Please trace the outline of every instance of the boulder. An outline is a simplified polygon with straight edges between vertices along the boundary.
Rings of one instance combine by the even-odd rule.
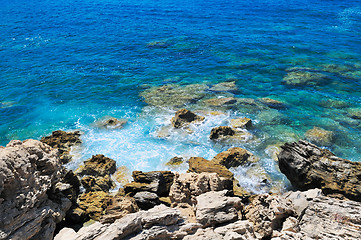
[[[225,166],[226,168],[237,167],[241,165],[246,165],[253,162],[257,162],[258,160],[252,153],[242,148],[238,147],[234,147],[227,150],[216,155],[211,161],[217,164],[219,164]]]
[[[281,152],[278,156],[280,169],[287,177],[294,186],[301,190],[305,190],[315,188],[320,188],[325,194],[337,193],[342,194],[348,198],[359,202],[361,198],[361,185],[359,185],[361,173],[361,162],[354,162],[336,157],[333,153],[325,149],[318,148],[317,146],[305,141],[301,140],[299,142],[295,142],[290,144],[286,143],[282,148]]]
[[[236,197],[226,197],[227,189],[222,191],[212,191],[204,193],[196,197],[197,204],[196,207],[196,220],[200,223],[205,227],[209,226],[213,226],[229,222],[233,222],[237,220],[243,205],[240,198]]]
[[[115,185],[114,183],[109,176],[110,175],[105,175],[104,177],[100,177],[88,176],[82,178],[81,181],[82,184],[86,191],[86,192],[90,192],[101,191],[108,192],[110,189],[115,187]]]
[[[102,118],[95,122],[95,124],[98,128],[111,129],[120,129],[124,127],[124,125],[129,121],[125,119],[118,119],[113,117],[107,116],[103,118]]]
[[[59,155],[60,159],[63,164],[67,163],[71,161],[72,157],[69,153],[71,149],[72,146],[77,145],[82,143],[81,139],[80,138],[81,134],[80,131],[68,132],[57,130],[59,131],[54,131],[50,136],[42,137],[40,141],[49,145],[50,146],[59,150]]]
[[[221,127],[216,127],[211,130],[210,137],[211,140],[216,140],[223,139],[227,137],[232,136],[236,134],[235,130],[228,126],[219,126]]]
[[[196,197],[206,192],[213,191],[219,191],[227,189],[228,190],[232,190],[232,182],[228,179],[220,177],[215,173],[206,173],[208,172],[200,173],[194,173],[190,172],[190,173],[175,174],[173,185],[171,187],[170,191],[169,196],[174,207],[182,203],[186,203],[192,206],[196,206]]]
[[[244,117],[243,118],[231,119],[230,122],[231,126],[234,128],[248,129],[252,128],[253,124],[252,126],[252,120],[248,118]]]
[[[136,203],[134,198],[130,197],[129,197],[116,196],[111,199],[109,206],[107,206],[104,215],[101,216],[100,221],[100,222],[105,223],[112,223],[116,220],[122,218],[128,214],[137,212],[139,209],[138,205]]]
[[[290,69],[285,77],[283,78],[282,83],[288,85],[294,86],[298,86],[311,85],[311,86],[324,84],[328,82],[329,78],[326,74],[320,73],[312,70],[304,69]]]
[[[58,156],[58,151],[39,141],[30,139],[22,142],[17,140],[11,141],[6,147],[0,148],[0,239],[52,239],[56,225],[64,218],[66,211],[71,207],[71,201],[61,194],[63,185],[61,182],[66,172],[61,165],[61,162]]]
[[[212,162],[200,157],[191,157],[189,160],[189,172],[201,173],[203,172],[216,173],[221,177],[229,179],[233,179],[233,173],[228,170],[227,168],[222,165]]]
[[[177,166],[181,165],[184,161],[185,160],[181,157],[174,157],[168,161],[165,165],[170,166]]]
[[[202,122],[205,118],[205,117],[197,115],[194,113],[186,109],[180,109],[175,113],[175,117],[172,118],[171,122],[174,128],[181,128],[187,126],[192,123],[197,123]]]
[[[315,144],[323,146],[328,146],[332,144],[333,138],[333,133],[332,131],[328,131],[324,129],[317,127],[313,127],[312,129],[308,130],[305,134],[306,139],[310,141]]]
[[[134,198],[136,202],[140,209],[145,210],[152,208],[161,203],[157,194],[150,192],[142,191],[144,192],[137,192],[134,196]]]
[[[79,175],[105,176],[108,175],[115,173],[116,169],[116,162],[113,160],[101,154],[97,154],[99,155],[94,155],[89,159],[85,161],[84,162],[84,166],[79,167],[76,172]]]
[[[278,109],[282,109],[286,107],[285,103],[282,102],[271,98],[261,98],[257,100],[261,101],[260,102],[264,104],[270,108]]]
[[[107,193],[103,191],[99,191],[95,192],[92,192],[84,193],[79,196],[78,201],[79,208],[81,208],[90,218],[95,220],[97,221],[103,213],[106,208],[111,201],[111,196]]]

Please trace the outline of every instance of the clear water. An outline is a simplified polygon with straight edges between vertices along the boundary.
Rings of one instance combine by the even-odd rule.
[[[330,0],[321,1],[287,0],[224,1],[220,0],[195,1],[71,0],[56,1],[52,0],[1,0],[0,8],[0,145],[5,145],[12,139],[40,138],[56,130],[82,130],[84,144],[73,151],[76,160],[68,166],[73,168],[93,154],[102,153],[116,160],[119,166],[124,164],[131,170],[147,170],[167,169],[164,163],[174,156],[200,156],[208,159],[231,146],[212,143],[207,137],[212,127],[228,124],[230,118],[246,116],[252,118],[255,128],[252,132],[258,141],[233,143],[251,151],[261,158],[261,164],[276,182],[285,178],[277,172],[277,165],[266,152],[267,146],[303,138],[306,131],[317,126],[334,132],[334,142],[327,147],[339,156],[359,162],[361,151],[361,120],[349,116],[350,111],[361,110],[361,0],[344,1]],[[287,107],[280,110],[271,109],[261,110],[249,109],[241,107],[226,111],[226,115],[208,116],[205,123],[195,127],[192,134],[172,131],[168,139],[157,138],[157,131],[168,124],[176,109],[148,106],[141,95],[151,87],[169,84],[177,84],[183,87],[194,83],[211,85],[231,80],[235,81],[238,93],[206,93],[205,98],[224,96],[255,99],[269,97],[286,103]],[[280,83],[290,67],[311,68],[328,76],[328,83],[317,85],[291,86]],[[124,129],[110,131],[98,129],[93,125],[96,120],[107,115],[129,119]],[[251,182],[244,174],[245,169],[236,169],[237,176]],[[156,41],[164,42],[164,46],[150,47],[146,44]],[[203,108],[197,102],[185,106],[194,110]]]

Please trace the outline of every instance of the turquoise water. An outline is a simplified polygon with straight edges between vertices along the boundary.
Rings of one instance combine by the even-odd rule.
[[[263,168],[276,180],[285,178],[277,172],[276,164],[267,153],[267,146],[303,138],[306,131],[316,126],[333,132],[334,138],[332,144],[325,146],[339,156],[359,162],[361,151],[361,120],[352,114],[361,110],[361,1],[312,1],[288,0],[224,1],[220,0],[180,1],[163,0],[157,1],[85,0],[44,1],[2,0],[0,4],[0,145],[5,145],[12,139],[40,138],[58,129],[67,130],[80,129],[84,133],[82,137],[84,144],[73,151],[75,161],[69,165],[73,168],[93,154],[102,153],[116,160],[119,166],[124,164],[131,170],[145,170],[166,169],[164,163],[174,156],[200,156],[208,159],[231,146],[242,146],[260,157]],[[207,115],[206,122],[194,128],[191,134],[171,130],[168,138],[158,138],[158,130],[168,124],[175,111],[180,107],[148,105],[143,95],[153,89],[168,84],[181,91],[192,84],[206,84],[203,89],[191,92],[202,100],[189,102],[183,106],[193,110],[207,109],[202,103],[203,99],[215,97],[259,98],[268,97],[283,102],[286,107],[282,109],[257,108],[238,105],[230,109],[219,109],[226,113],[219,116]],[[225,145],[213,143],[207,138],[212,127],[229,124],[230,118],[249,116],[256,127],[250,131],[255,141],[241,142]],[[290,69],[295,67],[307,72],[324,74],[327,79],[321,83],[297,85],[282,84],[282,80]],[[124,129],[108,131],[94,127],[95,120],[108,115],[129,120]],[[234,81],[239,91],[215,92],[208,89],[214,85],[226,81]],[[235,170],[240,178],[244,177],[244,169]]]

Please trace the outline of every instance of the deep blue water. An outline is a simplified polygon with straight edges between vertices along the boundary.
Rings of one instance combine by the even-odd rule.
[[[360,161],[361,147],[361,120],[350,116],[350,112],[361,112],[361,0],[344,1],[328,0],[321,1],[289,0],[224,1],[220,0],[195,1],[71,0],[56,1],[50,0],[1,0],[0,8],[0,145],[5,145],[12,139],[40,138],[58,129],[69,130],[79,129],[83,131],[83,147],[74,150],[75,158],[72,168],[93,154],[102,153],[117,160],[118,165],[125,165],[132,169],[147,170],[164,169],[164,162],[176,155],[189,156],[201,156],[209,159],[229,146],[216,146],[207,139],[212,127],[227,124],[231,117],[247,116],[254,120],[255,128],[252,133],[260,140],[250,143],[239,143],[235,145],[247,148],[262,159],[263,167],[277,179],[283,177],[277,173],[276,165],[265,152],[268,145],[304,138],[305,132],[315,126],[334,132],[334,142],[327,147],[339,156],[356,161]],[[233,97],[259,99],[268,97],[284,102],[288,107],[281,110],[269,109],[264,112],[241,109],[228,110],[226,116],[211,117],[192,134],[186,135],[174,133],[167,139],[158,139],[156,130],[168,124],[176,109],[158,109],[148,105],[140,95],[150,87],[174,84],[185,86],[196,83],[209,85],[234,80],[239,90]],[[281,83],[291,67],[308,68],[328,76],[327,84],[292,86]],[[98,119],[107,115],[130,120],[124,129],[113,131],[97,129],[93,123]],[[149,47],[149,42],[160,41],[164,46]],[[192,109],[199,108],[196,103],[185,107]]]

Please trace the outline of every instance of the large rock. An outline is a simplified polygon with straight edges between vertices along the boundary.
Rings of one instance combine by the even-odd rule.
[[[187,126],[192,123],[197,123],[202,122],[205,118],[205,117],[197,115],[194,113],[186,109],[180,109],[175,113],[175,117],[172,118],[171,122],[174,128],[179,128]]]
[[[193,172],[200,173],[205,172],[216,173],[221,177],[227,178],[229,179],[233,179],[233,173],[228,170],[225,166],[207,160],[201,157],[191,157],[189,160],[189,172]]]
[[[176,206],[181,203],[186,203],[192,206],[195,206],[197,202],[196,197],[206,192],[213,191],[219,191],[227,189],[230,190],[232,189],[232,182],[228,179],[220,177],[215,173],[205,173],[184,173],[180,174],[176,173],[175,176],[173,185],[171,187],[169,195],[173,205]]]
[[[210,139],[215,140],[219,139],[223,139],[229,136],[232,136],[236,134],[235,130],[228,126],[219,126],[221,127],[216,127],[212,129],[210,135]]]
[[[87,175],[100,176],[104,176],[109,175],[115,173],[116,169],[116,162],[113,160],[101,154],[98,154],[93,156],[89,159],[85,161],[84,162],[84,166],[82,166],[76,171],[78,175]]]
[[[0,148],[0,239],[52,239],[56,224],[64,218],[66,211],[70,208],[71,204],[70,200],[61,195],[61,189],[57,189],[56,184],[61,187],[61,182],[66,172],[62,167],[56,150],[39,141],[33,140],[25,140],[24,142],[13,140],[4,148]]]
[[[242,207],[241,199],[237,197],[226,197],[227,190],[222,190],[224,191],[219,191],[215,192],[215,191],[208,192],[196,197],[197,202],[196,211],[196,220],[204,226],[213,226],[218,225],[223,223],[232,222],[238,220],[238,216],[240,215],[240,211]]]
[[[101,177],[87,176],[81,179],[81,182],[86,191],[86,192],[97,191],[101,191],[108,192],[111,188],[115,187],[115,186],[109,175],[105,175],[107,176]]]
[[[248,129],[252,128],[253,124],[252,126],[252,120],[248,118],[244,117],[243,118],[239,118],[233,119],[230,120],[230,123],[233,128],[237,128]]]
[[[68,132],[57,130],[59,131],[54,131],[50,136],[42,137],[40,141],[49,145],[50,146],[59,150],[60,159],[64,164],[69,162],[70,160],[71,162],[72,157],[69,153],[71,149],[72,146],[77,145],[82,143],[80,136],[81,135],[80,131]]]
[[[134,213],[140,210],[136,203],[134,198],[130,197],[128,197],[116,196],[112,198],[110,203],[107,207],[104,215],[100,217],[100,221],[103,223],[113,223],[115,220],[120,219],[128,214],[133,213]]]
[[[157,194],[150,192],[142,191],[144,192],[137,192],[134,196],[134,198],[136,202],[140,209],[145,210],[152,208],[161,203]]]
[[[214,85],[209,89],[210,91],[219,92],[225,92],[238,93],[239,91],[238,87],[236,86],[235,81],[232,81],[228,82],[222,82]]]
[[[106,208],[111,202],[111,196],[107,193],[102,191],[98,191],[96,192],[92,192],[84,193],[80,195],[78,200],[79,208],[86,212],[84,213],[91,218],[91,219],[98,220],[103,213]]]
[[[238,147],[234,147],[227,150],[216,155],[212,160],[212,162],[225,166],[226,168],[237,167],[241,165],[246,165],[250,163],[255,162],[258,160],[252,153],[242,148]]]
[[[335,155],[326,149],[322,149],[303,140],[282,146],[282,150],[278,157],[280,170],[284,173],[293,185],[301,190],[305,190],[315,188],[321,188],[325,194],[338,193],[342,194],[348,198],[357,201],[361,201],[361,187],[360,183],[361,169],[361,162],[354,162],[336,157]]]

